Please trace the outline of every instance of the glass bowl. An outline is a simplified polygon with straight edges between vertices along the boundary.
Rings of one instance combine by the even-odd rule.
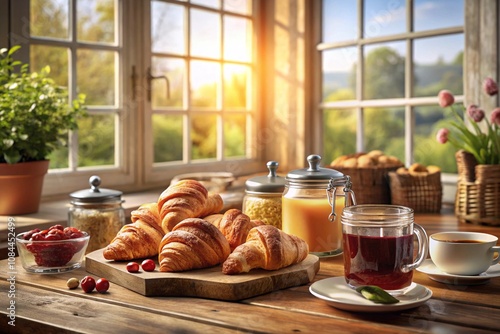
[[[23,267],[27,272],[48,274],[49,273],[60,273],[73,270],[81,267],[89,241],[90,237],[87,232],[83,232],[84,236],[79,238],[59,240],[37,241],[24,240],[24,235],[29,232],[21,233],[16,236],[16,243],[20,259]]]

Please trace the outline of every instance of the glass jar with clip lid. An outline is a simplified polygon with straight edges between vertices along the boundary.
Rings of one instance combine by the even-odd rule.
[[[309,168],[295,170],[288,173],[286,177],[285,190],[283,194],[283,216],[282,228],[284,232],[298,236],[308,243],[310,253],[322,257],[334,256],[342,253],[342,230],[340,220],[341,214],[344,207],[356,204],[355,196],[351,188],[350,177],[334,169],[320,168],[321,156],[317,155],[308,155]]]

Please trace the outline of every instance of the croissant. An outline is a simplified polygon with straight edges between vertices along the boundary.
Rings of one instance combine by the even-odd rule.
[[[163,230],[160,225],[160,218],[157,203],[149,203],[141,205],[137,210],[132,211],[131,216],[132,224],[128,224],[123,226],[109,245],[105,247],[103,254],[104,258],[110,260],[130,260],[140,258],[146,258],[158,255],[158,247],[164,234]]]
[[[252,228],[263,224],[263,222],[250,220],[249,216],[248,216],[238,209],[230,209],[222,215],[214,215],[206,217],[205,219],[215,225],[222,233],[228,241],[232,252],[237,247],[246,241],[248,233]]]
[[[159,250],[159,270],[163,272],[175,272],[206,268],[214,266],[224,262],[230,253],[229,243],[218,229],[210,223],[200,218],[188,218],[177,224],[172,231],[165,234],[160,243]]]
[[[271,225],[262,225],[251,229],[245,242],[239,246],[234,250],[223,264],[222,269],[223,273],[229,275],[237,274],[247,272],[254,268],[261,268],[267,270],[277,270],[300,262],[306,258],[309,252],[307,243],[303,240],[293,235],[288,234]]]
[[[206,188],[199,182],[195,180],[182,180],[167,188],[160,196],[158,200],[158,207],[160,211],[161,225],[165,233],[171,231],[176,224],[187,218],[192,218],[217,212],[221,210],[223,204],[222,199],[219,194],[212,194],[209,196]]]

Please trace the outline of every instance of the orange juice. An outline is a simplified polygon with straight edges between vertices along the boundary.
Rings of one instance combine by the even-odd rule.
[[[331,256],[341,253],[341,241],[342,233],[340,219],[345,204],[345,200],[343,196],[336,196],[335,207],[336,218],[332,223],[328,218],[332,211],[332,209],[327,198],[292,198],[287,198],[286,195],[283,199],[282,230],[287,233],[295,235],[301,238],[307,242],[309,246],[309,251],[315,253],[324,253],[332,252]]]

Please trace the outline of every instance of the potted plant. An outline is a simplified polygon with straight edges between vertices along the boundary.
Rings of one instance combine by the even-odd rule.
[[[38,211],[44,176],[47,172],[49,164],[48,157],[53,150],[65,144],[67,140],[68,131],[77,128],[77,119],[85,114],[83,106],[85,96],[81,95],[69,105],[67,89],[59,86],[49,77],[50,69],[47,65],[39,72],[29,72],[28,65],[14,59],[13,54],[21,47],[15,46],[9,49],[5,48],[0,48],[0,202],[0,215],[15,215],[33,213]]]
[[[457,192],[455,202],[455,212],[460,221],[469,223],[486,224],[500,226],[500,108],[495,108],[491,113],[490,118],[486,117],[484,110],[480,106],[473,104],[467,106],[464,110],[465,118],[453,108],[454,102],[454,97],[452,93],[446,90],[441,90],[438,95],[440,107],[447,107],[451,109],[453,119],[447,128],[440,129],[437,134],[437,141],[443,144],[449,142],[459,150],[455,154],[458,170],[458,177]],[[498,84],[491,78],[486,78],[483,83],[483,91],[491,97],[498,95]]]

